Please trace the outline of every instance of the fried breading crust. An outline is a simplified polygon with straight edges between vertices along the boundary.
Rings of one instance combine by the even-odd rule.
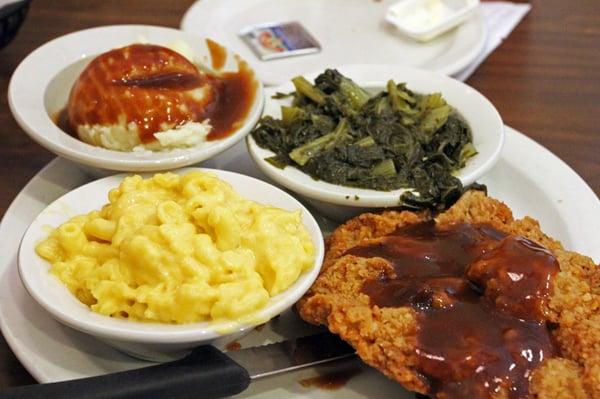
[[[394,270],[385,260],[376,258],[367,259],[343,254],[352,247],[391,233],[399,227],[426,221],[433,217],[429,213],[386,211],[380,214],[363,214],[343,224],[327,240],[327,250],[321,274],[307,293],[296,305],[303,320],[315,324],[324,325],[350,343],[364,361],[412,391],[427,393],[427,381],[416,369],[415,347],[417,334],[417,325],[414,311],[410,307],[384,308],[370,305],[370,298],[361,292],[362,282],[383,275],[394,277]],[[435,217],[437,225],[460,223],[486,223],[505,233],[523,236],[551,250],[559,261],[561,271],[553,278],[553,292],[546,306],[547,320],[559,326],[553,331],[563,356],[544,361],[533,374],[530,385],[530,398],[548,399],[553,398],[587,398],[600,399],[600,270],[590,258],[564,250],[561,243],[542,233],[538,221],[528,217],[515,221],[510,209],[504,204],[478,191],[469,191],[449,210]],[[497,397],[506,397],[506,391]]]

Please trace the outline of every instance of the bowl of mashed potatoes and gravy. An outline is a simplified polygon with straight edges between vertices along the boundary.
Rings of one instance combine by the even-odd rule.
[[[225,344],[290,307],[310,286],[318,273],[324,252],[322,235],[316,222],[305,208],[288,194],[264,182],[235,173],[215,170],[190,169],[147,177],[118,175],[96,181],[71,192],[53,203],[35,220],[24,237],[19,256],[20,274],[29,293],[60,322],[93,335],[126,352],[142,358],[161,360],[180,356],[193,347],[202,344]],[[82,198],[98,198],[86,203]],[[106,204],[102,193],[110,198]]]
[[[95,28],[69,34],[47,43],[30,54],[15,71],[9,89],[9,103],[16,120],[33,139],[55,153],[88,167],[109,170],[140,172],[170,170],[203,161],[230,147],[246,135],[260,117],[264,102],[263,88],[250,66],[237,55],[210,39],[167,28],[137,25],[121,25]],[[37,76],[34,82],[30,77],[33,72]]]
[[[254,79],[252,71],[244,61],[238,61],[239,71],[223,73],[206,73],[185,56],[170,48],[152,44],[132,44],[127,46],[108,51],[94,58],[78,77],[71,90],[67,106],[58,116],[57,121],[61,129],[89,144],[113,150],[126,151],[141,149],[156,151],[197,146],[209,140],[217,140],[228,136],[241,124],[253,102],[257,83]],[[225,54],[224,49],[216,42],[207,39],[207,45],[214,54]],[[214,56],[212,65],[218,65],[222,61]],[[174,45],[182,48],[186,44]]]

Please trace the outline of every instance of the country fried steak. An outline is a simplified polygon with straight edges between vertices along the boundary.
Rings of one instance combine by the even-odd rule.
[[[516,221],[506,205],[477,191],[469,191],[449,210],[436,216],[428,212],[386,211],[380,214],[363,214],[341,225],[327,240],[327,250],[321,274],[309,291],[297,304],[301,317],[311,323],[324,325],[354,346],[362,359],[408,389],[437,398],[600,398],[600,270],[590,258],[565,250],[560,243],[544,234],[535,220],[527,217]]]

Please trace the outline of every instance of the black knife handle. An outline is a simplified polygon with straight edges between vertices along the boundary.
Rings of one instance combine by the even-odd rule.
[[[251,381],[248,372],[220,351],[212,346],[197,347],[189,356],[179,360],[148,367],[94,377],[54,383],[15,387],[0,391],[0,399],[51,399],[58,398],[81,399],[156,399],[219,398],[236,394],[246,389]]]

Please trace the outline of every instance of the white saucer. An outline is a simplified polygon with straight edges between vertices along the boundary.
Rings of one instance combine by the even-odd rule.
[[[183,17],[181,24],[183,30],[204,35],[209,35],[240,55],[249,62],[266,85],[282,84],[295,76],[307,71],[322,70],[333,65],[350,64],[391,64],[418,67],[453,75],[468,66],[482,51],[487,39],[488,29],[483,17],[478,14],[456,28],[426,43],[420,43],[401,34],[395,27],[384,20],[387,8],[397,0],[338,0],[316,1],[286,0],[201,0],[193,4]],[[249,26],[264,23],[298,21],[315,37],[322,47],[321,53],[266,61],[260,61],[238,35],[241,30]]]
[[[71,163],[60,158],[53,161],[35,176],[16,198],[6,213],[0,227],[0,296],[0,326],[8,344],[28,371],[40,382],[50,382],[108,373],[144,366],[150,364],[129,357],[92,338],[63,326],[51,318],[25,291],[18,276],[16,256],[21,237],[26,228],[40,211],[61,195],[89,181],[88,177]],[[513,129],[506,127],[506,141],[499,162],[480,182],[487,184],[490,195],[503,200],[513,209],[516,217],[529,215],[539,220],[544,231],[562,242],[565,247],[591,256],[596,262],[600,261],[600,223],[600,201],[589,187],[571,168],[545,148]],[[300,386],[299,380],[315,373],[314,369],[265,379],[252,384],[250,389],[243,393],[243,397],[261,398],[381,398],[414,399],[414,395],[372,369],[354,362],[349,367],[359,368],[360,372],[343,387],[333,392]],[[259,331],[253,332],[239,342],[243,347],[310,333],[314,328],[298,320],[294,313],[288,312]],[[204,167],[221,168],[265,178],[249,158],[244,144],[239,142],[236,146],[205,163]],[[316,216],[326,233],[331,227],[326,220]]]

